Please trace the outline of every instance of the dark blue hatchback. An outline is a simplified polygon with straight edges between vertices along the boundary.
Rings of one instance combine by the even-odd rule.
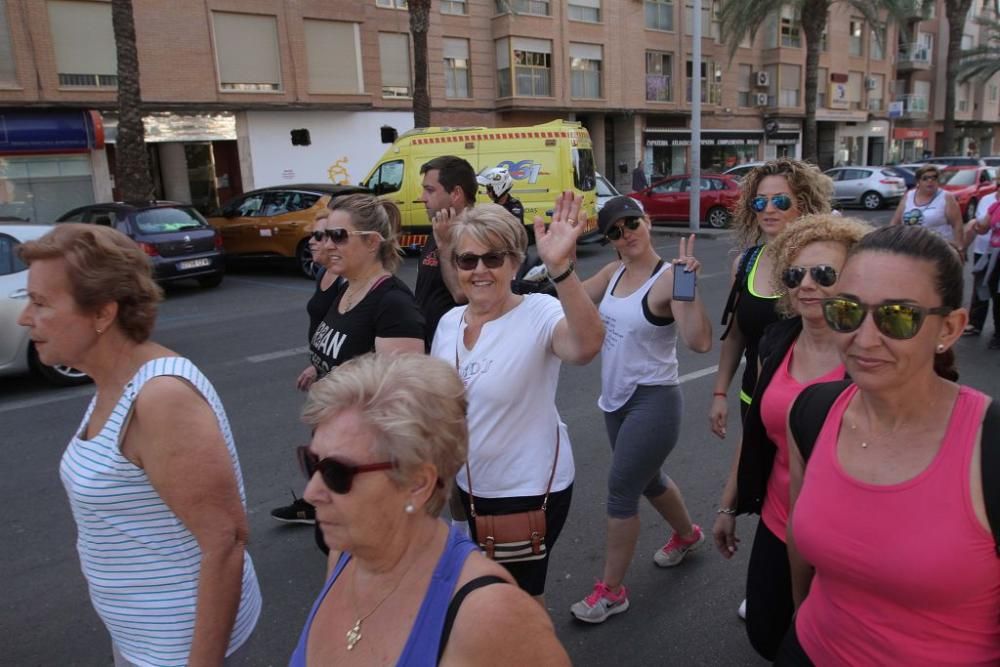
[[[203,287],[215,287],[222,283],[224,272],[221,235],[191,206],[169,201],[153,201],[139,204],[118,203],[94,204],[71,210],[59,218],[56,223],[77,222],[113,227],[133,239],[152,260],[155,280],[161,282],[195,278]]]

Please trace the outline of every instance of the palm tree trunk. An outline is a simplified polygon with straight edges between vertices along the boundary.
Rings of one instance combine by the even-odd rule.
[[[956,85],[961,57],[961,42],[964,31],[965,19],[973,0],[946,0],[945,5],[948,24],[949,41],[946,62],[946,83],[944,116],[941,145],[935,147],[935,153],[948,155],[956,152],[955,141],[955,127]]]
[[[818,72],[822,34],[827,21],[830,0],[815,0],[806,4],[802,10],[801,22],[806,44],[805,79],[804,93],[805,97],[805,116],[803,128],[803,136],[802,159],[818,164],[818,134],[816,116],[816,107],[818,84]]]
[[[431,121],[431,105],[428,87],[428,72],[427,37],[431,0],[410,0],[408,4],[410,15],[410,30],[412,35],[414,59],[414,81],[413,102],[414,124],[416,128],[430,127]]]
[[[116,184],[122,199],[126,201],[147,201],[153,199],[153,189],[147,150],[145,145],[139,72],[132,4],[132,0],[112,0],[112,18],[117,53],[118,109],[119,120],[116,144]]]

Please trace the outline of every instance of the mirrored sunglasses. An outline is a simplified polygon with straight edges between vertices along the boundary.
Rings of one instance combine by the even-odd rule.
[[[790,266],[784,270],[781,276],[781,280],[786,287],[790,289],[798,288],[807,273],[811,276],[812,280],[817,284],[824,287],[829,287],[835,284],[837,279],[837,272],[835,268],[827,265],[817,265],[812,267],[794,266]]]
[[[769,202],[773,204],[775,208],[781,211],[786,211],[790,209],[792,205],[792,200],[790,196],[786,194],[779,194],[770,197],[764,196],[757,196],[752,199],[750,203],[751,209],[757,213],[761,213],[765,211]]]
[[[841,296],[823,300],[823,313],[828,326],[834,331],[840,333],[850,333],[856,331],[862,324],[870,310],[876,326],[883,335],[896,340],[906,340],[916,336],[928,315],[947,315],[954,309],[947,306],[927,308],[914,304],[893,302],[887,302],[873,305],[865,304],[855,299]]]

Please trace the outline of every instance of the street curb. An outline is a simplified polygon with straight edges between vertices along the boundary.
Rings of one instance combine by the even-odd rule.
[[[727,239],[735,235],[735,231],[731,229],[718,229],[704,228],[694,231],[684,227],[679,227],[667,228],[654,225],[652,229],[653,236],[672,238],[687,237],[694,234],[696,238],[713,240],[718,239]]]

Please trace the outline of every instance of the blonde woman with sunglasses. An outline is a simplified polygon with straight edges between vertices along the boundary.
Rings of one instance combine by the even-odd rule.
[[[981,427],[991,397],[958,383],[952,348],[969,319],[963,303],[963,268],[956,253],[940,236],[921,227],[889,226],[868,234],[850,251],[833,296],[824,302],[823,313],[853,384],[830,392],[834,398],[800,414],[798,403],[789,414],[789,427],[810,424],[818,412],[827,415],[814,443],[798,443],[789,435],[791,508],[788,537],[797,614],[776,661],[776,665],[1000,665],[1000,564],[986,511],[982,471],[982,447],[997,446],[995,433],[989,439]],[[799,445],[810,449],[806,468]]]

